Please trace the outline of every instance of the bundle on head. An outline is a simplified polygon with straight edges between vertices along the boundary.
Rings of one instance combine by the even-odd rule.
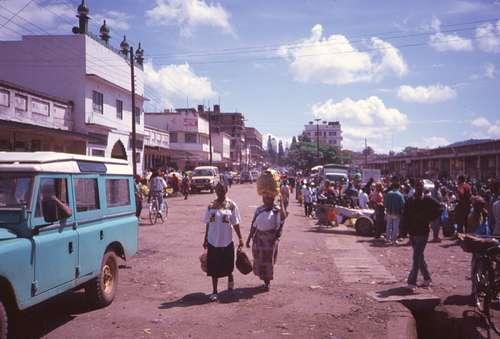
[[[257,191],[259,195],[270,195],[275,196],[279,194],[280,190],[280,177],[277,171],[273,169],[264,170],[257,180]]]

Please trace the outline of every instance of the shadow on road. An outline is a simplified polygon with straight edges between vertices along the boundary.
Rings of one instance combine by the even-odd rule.
[[[450,305],[465,306],[463,305],[473,306],[473,301],[470,295],[451,295],[446,298],[443,303],[445,305]]]
[[[338,229],[334,227],[316,226],[315,227],[306,229],[305,231],[308,232],[315,233],[334,234],[349,235],[356,236],[355,231],[356,230],[352,230]]]
[[[218,295],[218,303],[229,303],[238,302],[242,300],[252,299],[255,295],[262,293],[266,293],[264,289],[260,287],[250,287],[246,288],[237,288],[231,292],[227,291],[221,292]],[[203,293],[199,292],[188,294],[177,300],[169,302],[162,303],[159,307],[159,309],[169,309],[179,307],[185,307],[198,306],[210,303],[207,295]]]
[[[38,305],[25,311],[19,313],[16,317],[12,337],[15,338],[39,338],[48,334],[57,328],[75,319],[77,315],[89,312],[96,309],[89,305],[82,290],[79,292],[70,292]]]

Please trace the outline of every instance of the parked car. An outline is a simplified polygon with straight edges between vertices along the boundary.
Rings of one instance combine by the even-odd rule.
[[[256,177],[254,176],[252,172],[244,171],[243,171],[240,176],[240,183],[244,183],[248,182],[252,183],[256,181]]]
[[[218,183],[220,181],[220,177],[218,168],[214,166],[199,166],[194,169],[192,174],[191,183],[191,192],[199,192],[202,190],[208,190],[213,194],[215,187]]]
[[[131,167],[124,160],[49,152],[0,152],[0,337],[7,334],[9,318],[17,312],[28,308],[69,290],[84,287],[88,298],[98,307],[108,306],[115,298],[118,282],[118,258],[127,259],[136,254],[138,238],[138,220],[135,214],[135,193]]]

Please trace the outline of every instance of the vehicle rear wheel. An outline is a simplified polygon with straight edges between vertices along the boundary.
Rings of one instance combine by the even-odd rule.
[[[107,251],[104,256],[98,277],[92,280],[85,289],[90,302],[99,308],[107,306],[113,302],[116,293],[118,281],[118,268],[117,257],[113,251]]]
[[[154,203],[153,204],[149,210],[149,219],[151,224],[154,225],[156,224],[158,216],[158,210],[156,206],[158,204]]]
[[[357,218],[357,219],[354,226],[357,234],[363,236],[369,236],[373,235],[374,229],[374,224],[373,220],[367,217],[362,216],[362,217]]]
[[[2,301],[0,299],[0,339],[7,339],[8,329],[8,318],[6,309]]]

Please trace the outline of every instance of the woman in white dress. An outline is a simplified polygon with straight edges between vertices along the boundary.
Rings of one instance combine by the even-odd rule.
[[[238,249],[243,248],[243,242],[239,226],[241,218],[236,203],[226,197],[227,188],[220,183],[215,188],[217,199],[212,202],[207,209],[203,221],[206,226],[205,236],[203,246],[207,251],[207,275],[212,277],[213,293],[208,297],[212,301],[217,301],[218,285],[218,279],[224,277],[228,276],[228,290],[234,290],[234,279],[233,274],[235,259],[235,252],[233,240],[233,228],[239,239]]]

